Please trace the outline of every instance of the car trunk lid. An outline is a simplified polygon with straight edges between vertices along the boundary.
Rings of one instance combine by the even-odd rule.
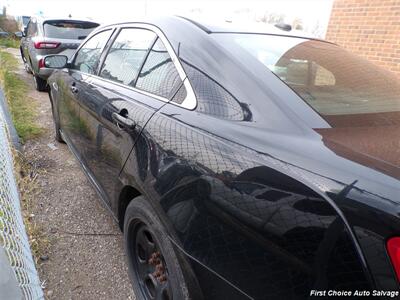
[[[341,127],[319,129],[315,130],[322,135],[322,140],[327,147],[338,155],[396,178],[400,178],[400,125],[396,124],[391,125],[377,126],[363,126]]]

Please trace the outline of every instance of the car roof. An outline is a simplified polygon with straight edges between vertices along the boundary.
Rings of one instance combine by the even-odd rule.
[[[219,20],[212,21],[197,19],[192,17],[180,16],[160,16],[143,18],[139,18],[133,21],[133,20],[103,25],[97,29],[115,26],[128,25],[138,23],[142,23],[154,25],[162,29],[167,26],[180,23],[184,26],[190,23],[202,31],[207,34],[220,33],[246,33],[274,35],[285,37],[294,37],[315,40],[331,43],[325,40],[320,39],[300,30],[294,30],[286,31],[274,25],[260,22],[247,22]],[[180,28],[176,28],[177,33]]]
[[[303,31],[299,30],[284,30],[275,25],[261,22],[244,21],[224,20],[216,20],[212,21],[208,20],[198,20],[193,18],[181,17],[185,19],[194,24],[203,30],[208,33],[245,33],[266,34],[292,36],[307,38],[312,38],[312,36]]]
[[[50,17],[44,16],[32,16],[39,22],[43,23],[49,21],[57,20],[74,21],[88,22],[100,24],[100,23],[93,20],[89,18],[79,18],[64,16],[58,16],[60,17],[54,16]]]

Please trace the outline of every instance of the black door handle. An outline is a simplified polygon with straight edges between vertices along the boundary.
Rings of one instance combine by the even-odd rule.
[[[125,129],[134,129],[137,123],[127,117],[124,116],[119,113],[113,112],[112,114],[112,118],[114,122],[120,130]]]

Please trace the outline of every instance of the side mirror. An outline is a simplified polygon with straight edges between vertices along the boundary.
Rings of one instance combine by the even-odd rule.
[[[15,37],[19,38],[20,40],[24,35],[25,34],[21,31],[16,32],[14,33]]]
[[[68,57],[64,55],[49,55],[44,58],[44,65],[46,68],[63,69],[63,68],[67,67],[68,61]]]

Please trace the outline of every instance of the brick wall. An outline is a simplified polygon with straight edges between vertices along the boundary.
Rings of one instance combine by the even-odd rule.
[[[375,63],[385,68],[394,72],[400,76],[400,0],[334,0],[331,16],[326,37],[327,40],[334,42],[351,51],[366,58]]]

